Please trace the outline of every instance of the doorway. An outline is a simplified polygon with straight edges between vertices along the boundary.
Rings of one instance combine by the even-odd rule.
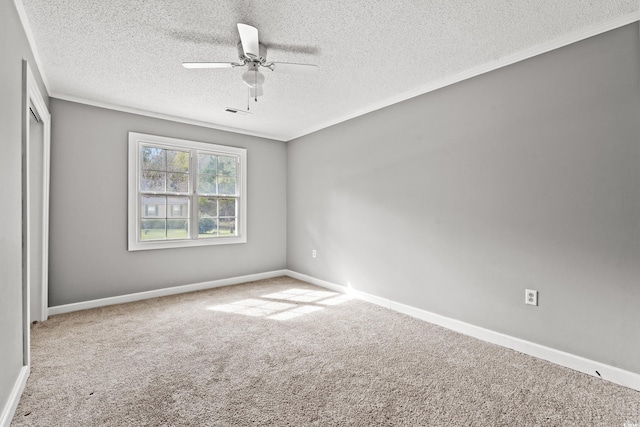
[[[30,274],[30,323],[45,320],[46,313],[43,313],[43,264],[44,264],[42,243],[43,239],[43,153],[44,132],[42,120],[39,116],[34,105],[30,104],[28,148],[29,168],[29,192],[30,224],[29,231],[30,237],[29,244]]]
[[[30,366],[30,326],[32,322],[46,320],[48,316],[48,256],[49,210],[50,115],[47,107],[28,63],[23,61],[22,173],[22,237],[23,281],[23,365]]]

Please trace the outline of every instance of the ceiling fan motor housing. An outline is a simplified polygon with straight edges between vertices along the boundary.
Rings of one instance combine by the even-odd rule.
[[[267,52],[267,47],[263,44],[259,42],[259,57],[257,58],[252,57],[246,55],[243,49],[241,41],[237,45],[238,54],[240,61],[255,62],[262,63],[266,62]]]
[[[242,80],[249,88],[249,92],[250,96],[256,98],[265,94],[262,87],[265,81],[265,76],[260,71],[261,67],[267,68],[271,71],[277,70],[282,73],[295,73],[310,74],[316,71],[317,65],[276,62],[267,62],[267,47],[259,41],[257,28],[239,22],[237,25],[240,37],[240,41],[237,45],[238,55],[240,62],[182,62],[184,68],[226,68],[247,67],[245,72],[242,75]]]

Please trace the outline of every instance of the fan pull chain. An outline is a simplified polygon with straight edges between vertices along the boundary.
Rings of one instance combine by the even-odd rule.
[[[246,89],[248,90],[247,95],[248,93],[247,100],[247,111],[250,111],[250,88]]]
[[[255,73],[255,78],[254,80],[255,86],[254,90],[255,102],[257,102],[257,96],[258,86],[257,81],[258,83],[257,73],[258,75],[257,67],[254,69]]]

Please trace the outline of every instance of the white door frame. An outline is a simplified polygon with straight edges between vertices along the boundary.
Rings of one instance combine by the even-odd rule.
[[[29,169],[29,144],[30,140],[29,129],[29,122],[32,108],[36,109],[34,113],[43,124],[43,159],[42,242],[42,266],[41,303],[40,312],[36,318],[43,320],[48,319],[48,262],[49,228],[50,144],[51,116],[27,60],[23,60],[23,103],[22,126],[22,175],[23,197],[23,279],[23,362],[24,366],[30,366],[30,289],[31,279],[30,270],[31,262],[30,258],[31,250],[30,242],[31,210],[29,199],[30,195],[29,186],[30,182]]]

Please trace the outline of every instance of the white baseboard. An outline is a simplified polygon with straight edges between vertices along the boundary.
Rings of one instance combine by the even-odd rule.
[[[287,276],[326,288],[335,291],[351,295],[357,298],[446,328],[481,340],[502,346],[565,367],[633,389],[640,392],[640,374],[628,371],[609,365],[511,336],[440,315],[350,288],[325,281],[290,270],[285,270]]]
[[[49,307],[48,312],[48,316],[111,305],[120,304],[153,298],[178,294],[208,289],[260,280],[282,276],[286,275],[286,270],[278,270],[274,271],[223,279],[173,287],[118,296],[99,299],[57,306]]]
[[[23,366],[17,378],[7,401],[0,415],[0,427],[9,427],[12,420],[27,382],[29,376],[30,368],[29,366]]]
[[[446,328],[488,342],[508,348],[596,377],[636,390],[640,391],[640,374],[632,372],[528,341],[440,315],[348,287],[335,284],[290,270],[287,269],[211,281],[119,296],[51,307],[48,311],[48,316],[110,305],[131,302],[140,300],[232,285],[282,276],[288,276],[338,292],[348,294],[360,299]],[[1,421],[5,419],[0,417],[0,427],[4,427]],[[18,394],[15,406],[21,394]],[[8,409],[6,407],[2,417]]]

